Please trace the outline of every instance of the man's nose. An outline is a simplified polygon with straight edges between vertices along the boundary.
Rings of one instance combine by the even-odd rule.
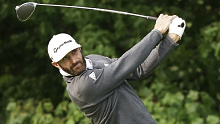
[[[77,61],[76,60],[76,57],[72,55],[71,57],[71,61],[74,65]]]

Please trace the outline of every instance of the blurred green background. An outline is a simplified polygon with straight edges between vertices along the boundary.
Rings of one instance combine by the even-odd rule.
[[[143,18],[88,10],[38,6],[32,16],[26,22],[21,22],[17,19],[15,11],[15,6],[29,1],[21,0],[17,1],[7,0],[0,0],[0,21],[1,21],[0,34],[0,124],[90,124],[89,119],[85,118],[82,112],[71,102],[65,89],[66,85],[58,71],[50,64],[50,60],[47,53],[47,46],[48,42],[54,34],[63,32],[68,33],[74,37],[83,47],[83,52],[86,56],[91,53],[104,55],[110,57],[120,57],[127,50],[137,43],[149,32],[153,29],[155,21],[147,20]],[[144,80],[130,83],[135,89],[158,124],[220,124],[220,1],[218,0],[146,0],[137,0],[133,1],[129,0],[71,0],[65,1],[53,0],[38,0],[34,2],[44,3],[96,7],[117,10],[158,17],[160,13],[172,15],[175,14],[186,20],[187,26],[179,46],[149,77]]]

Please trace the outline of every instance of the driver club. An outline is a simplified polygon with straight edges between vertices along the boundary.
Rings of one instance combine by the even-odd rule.
[[[46,6],[61,7],[72,8],[85,9],[99,11],[114,13],[122,14],[127,15],[135,16],[145,18],[151,20],[157,20],[157,18],[156,17],[140,15],[138,14],[131,13],[120,11],[106,9],[96,8],[87,7],[75,6],[62,5],[48,4],[43,4],[32,2],[28,2],[24,3],[15,7],[16,12],[17,16],[20,21],[26,21],[33,13],[37,5],[40,6]]]

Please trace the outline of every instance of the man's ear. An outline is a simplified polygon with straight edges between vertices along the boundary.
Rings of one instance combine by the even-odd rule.
[[[51,62],[51,64],[55,67],[59,69],[61,69],[61,68],[57,62]]]

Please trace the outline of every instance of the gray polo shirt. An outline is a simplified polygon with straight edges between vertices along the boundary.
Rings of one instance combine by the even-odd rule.
[[[85,57],[85,58],[90,60],[92,68],[87,69],[81,74],[77,76],[62,76],[67,84],[67,89],[70,99],[78,106],[80,110],[84,112],[86,117],[90,118],[92,124],[154,124],[156,123],[141,100],[130,85],[128,84],[127,80],[135,80],[143,78],[148,76],[151,71],[156,68],[165,57],[178,45],[174,42],[166,35],[162,40],[162,34],[157,30],[152,30],[148,35],[144,37],[141,41],[126,52],[119,58],[115,59],[110,59],[110,58],[98,55],[89,55]]]

